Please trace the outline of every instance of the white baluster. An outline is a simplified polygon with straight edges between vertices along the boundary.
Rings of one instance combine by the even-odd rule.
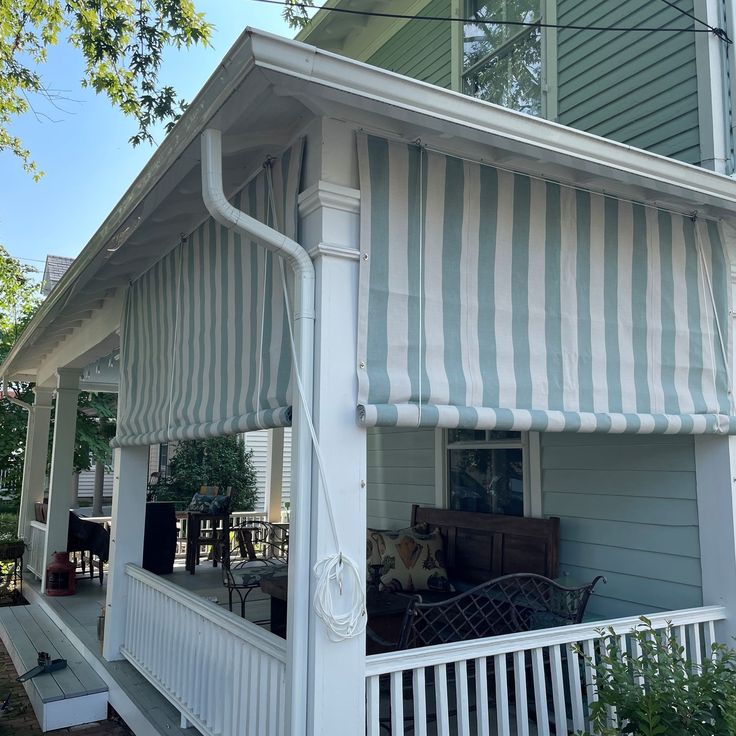
[[[529,729],[528,706],[526,682],[526,664],[525,651],[518,651],[513,653],[516,703],[516,709],[517,731],[518,736],[529,736]]]
[[[497,721],[498,736],[510,736],[510,720],[508,690],[508,677],[505,654],[501,654],[494,657],[494,668],[496,699]]]
[[[490,736],[490,728],[488,694],[487,667],[487,661],[485,657],[475,659],[476,712],[476,728],[478,736]]]
[[[402,736],[404,732],[403,690],[403,672],[392,672],[390,676],[391,725],[391,730],[392,736]]]
[[[547,706],[546,679],[544,664],[543,650],[540,648],[536,648],[531,651],[532,669],[534,692],[535,709],[537,721],[538,736],[549,736],[549,722]]]
[[[413,669],[412,676],[412,687],[414,706],[413,705],[414,725],[414,731],[417,736],[427,736],[426,692],[425,671],[423,667]]]
[[[559,645],[554,645],[549,648],[550,660],[550,669],[555,721],[555,730],[556,736],[568,736],[566,706],[565,702],[563,668],[561,654]]]
[[[380,676],[372,676],[367,679],[366,708],[366,717],[367,723],[366,736],[380,736]]]
[[[582,695],[582,685],[580,673],[580,658],[576,651],[573,650],[573,645],[569,643],[566,647],[566,651],[568,667],[568,677],[571,699],[571,703],[573,726],[573,731],[583,731],[585,728],[585,712]]]
[[[470,706],[468,689],[467,670],[467,664],[465,660],[461,660],[455,664],[456,705],[457,709],[457,731],[460,736],[470,736]]]
[[[437,731],[440,736],[450,736],[449,707],[446,664],[441,664],[434,667],[435,683],[435,692],[437,715]]]

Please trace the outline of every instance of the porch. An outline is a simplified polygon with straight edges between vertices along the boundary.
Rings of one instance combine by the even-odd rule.
[[[227,611],[227,596],[218,570],[204,564],[193,577],[179,565],[171,575],[157,576],[130,565],[125,569],[131,586],[122,662],[103,659],[98,633],[98,616],[105,602],[106,586],[84,580],[74,596],[62,598],[43,597],[36,579],[26,579],[28,601],[37,602],[108,685],[110,702],[137,734],[185,734],[190,724],[205,736],[240,733],[274,736],[282,734],[285,685],[285,641]],[[601,628],[614,627],[627,651],[637,652],[629,633],[640,621],[636,616],[480,640],[367,656],[365,660],[366,696],[366,732],[367,736],[417,734],[556,736],[588,728],[588,704],[595,698],[593,669],[577,652],[595,660],[600,654]],[[727,616],[724,607],[709,606],[649,615],[654,628],[661,631],[670,623],[693,663],[703,662],[718,637],[717,628]],[[263,621],[269,618],[269,598],[257,592],[246,603],[246,618]]]

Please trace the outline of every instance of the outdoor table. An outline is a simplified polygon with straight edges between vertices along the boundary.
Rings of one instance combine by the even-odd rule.
[[[388,640],[396,638],[406,610],[411,600],[410,596],[387,592],[369,590],[366,597],[366,608],[369,624],[374,632],[379,636]],[[262,580],[260,584],[261,590],[271,597],[271,632],[285,638],[286,633],[287,600],[288,594],[288,577],[285,575]],[[375,642],[367,641],[368,653],[376,653],[381,650]]]

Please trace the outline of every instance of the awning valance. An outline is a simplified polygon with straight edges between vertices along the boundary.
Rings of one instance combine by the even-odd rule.
[[[730,392],[729,269],[720,225],[651,206],[586,191],[368,135],[358,139],[362,213],[358,360],[360,418],[366,425],[458,427],[519,430],[684,433],[736,432]]]
[[[121,385],[115,446],[138,445],[222,435],[291,424],[291,359],[279,257],[209,219],[130,287],[125,310],[121,341]],[[266,168],[232,199],[234,206],[294,238],[297,225],[297,198],[301,172],[302,142],[271,162],[273,198],[269,197]]]

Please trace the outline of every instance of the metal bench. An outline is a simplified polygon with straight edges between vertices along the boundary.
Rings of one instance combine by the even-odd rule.
[[[41,728],[44,732],[101,720],[107,719],[108,687],[38,605],[0,607],[0,636],[18,673],[23,674],[36,665],[39,651],[48,652],[52,659],[63,658],[67,660],[67,667],[56,672],[40,675],[23,683]]]

